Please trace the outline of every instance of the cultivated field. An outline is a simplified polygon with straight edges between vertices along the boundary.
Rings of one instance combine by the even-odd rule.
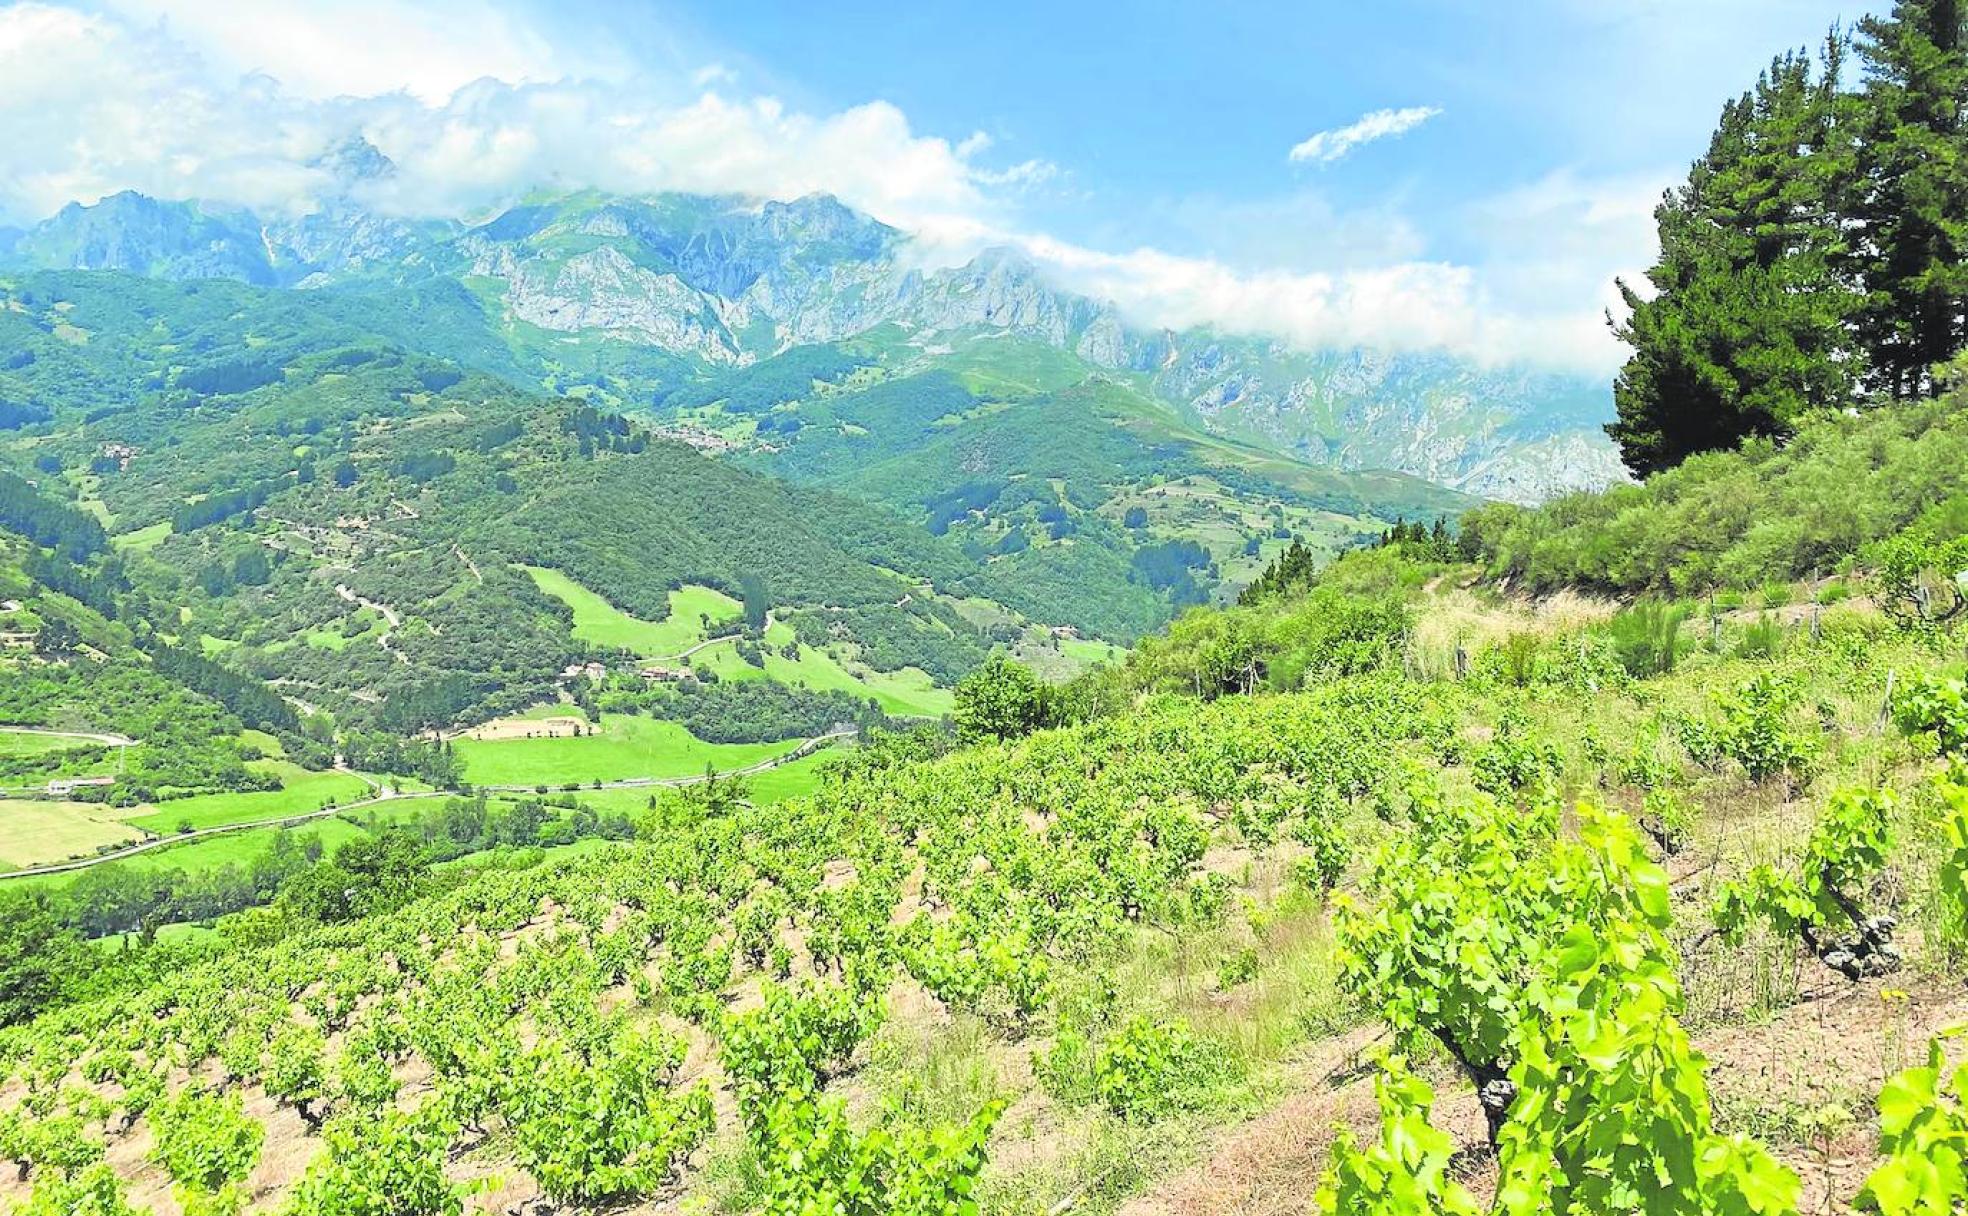
[[[9,868],[21,868],[94,854],[101,846],[134,842],[142,838],[142,833],[113,817],[111,809],[94,804],[0,799],[0,863]]]

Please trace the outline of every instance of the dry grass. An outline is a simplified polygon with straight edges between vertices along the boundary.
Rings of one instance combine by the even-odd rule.
[[[1565,590],[1541,599],[1493,599],[1462,588],[1438,590],[1417,620],[1408,648],[1409,671],[1426,679],[1448,678],[1455,673],[1455,653],[1459,646],[1471,657],[1517,633],[1529,633],[1544,637],[1560,636],[1609,619],[1620,607],[1616,602]]]

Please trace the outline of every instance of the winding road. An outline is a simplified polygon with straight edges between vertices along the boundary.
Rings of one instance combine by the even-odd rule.
[[[464,796],[464,790],[399,792],[383,787],[364,774],[352,773],[378,791],[373,797],[294,815],[222,825],[156,838],[108,852],[69,861],[0,872],[0,881],[72,872],[154,850],[221,835],[262,828],[294,826],[355,810],[393,802]],[[755,774],[797,760],[836,740],[854,735],[854,729],[842,728],[806,740],[786,753],[730,771],[671,778],[625,778],[579,789],[681,788],[716,779],[725,779]],[[472,792],[535,792],[537,785],[476,785]],[[561,792],[550,783],[550,791]]]

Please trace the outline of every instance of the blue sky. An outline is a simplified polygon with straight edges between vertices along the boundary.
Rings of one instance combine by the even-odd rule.
[[[723,190],[782,197],[824,188],[920,236],[925,260],[957,261],[987,244],[1018,244],[1073,286],[1115,298],[1145,321],[1259,330],[1299,344],[1362,343],[1607,371],[1618,357],[1600,322],[1614,275],[1638,272],[1651,256],[1650,203],[1701,148],[1721,104],[1779,50],[1818,41],[1833,20],[1861,10],[1818,0],[1411,0],[1401,3],[912,4],[595,0],[547,5],[527,0],[265,0],[245,23],[230,0],[37,0],[0,7],[0,218],[21,222],[118,187],[304,209],[323,189],[309,162],[321,144],[360,132],[405,170],[382,206],[469,215],[533,186]]]
[[[1833,21],[1855,16],[1853,5],[1810,0],[1698,3],[1416,0],[1400,3],[1142,3],[1120,6],[1012,3],[831,4],[824,20],[785,0],[733,6],[695,0],[679,6],[691,27],[733,49],[733,62],[814,107],[843,106],[877,97],[894,101],[923,129],[958,134],[982,128],[1008,159],[1037,158],[1061,167],[1060,187],[1032,205],[1062,235],[1099,244],[1203,242],[1210,205],[1316,196],[1340,210],[1395,210],[1422,223],[1556,172],[1593,180],[1677,172],[1700,150],[1726,95],[1742,90],[1777,50],[1818,41]],[[1420,106],[1443,112],[1411,132],[1322,167],[1287,164],[1286,151],[1315,130],[1344,126],[1370,111]],[[1445,257],[1476,256],[1455,224],[1428,225],[1427,237]]]

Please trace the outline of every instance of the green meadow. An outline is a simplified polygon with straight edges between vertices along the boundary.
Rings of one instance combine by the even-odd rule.
[[[87,741],[68,737],[38,734],[18,730],[0,729],[0,757],[12,757],[31,756],[87,745]]]
[[[330,799],[343,803],[369,796],[370,786],[362,780],[346,772],[313,772],[283,760],[248,761],[248,768],[279,776],[284,786],[280,790],[200,795],[155,804],[123,818],[126,824],[166,835],[188,824],[195,829],[308,813],[319,809]]]
[[[716,673],[720,679],[738,680],[768,678],[787,685],[808,687],[817,691],[840,690],[860,698],[873,697],[885,713],[896,716],[938,718],[949,712],[955,700],[951,690],[937,687],[929,675],[913,667],[894,672],[851,672],[827,651],[803,646],[797,659],[786,658],[778,649],[795,639],[792,628],[775,622],[765,633],[764,669],[747,664],[731,647],[718,646],[693,657],[696,666]]]
[[[674,656],[705,639],[704,617],[714,624],[737,617],[743,606],[735,599],[708,586],[688,585],[669,592],[669,614],[661,621],[649,621],[630,615],[559,571],[537,567],[526,567],[539,589],[567,604],[573,614],[573,634],[576,639],[602,647],[625,649],[641,657],[657,658]]]
[[[556,785],[646,777],[665,778],[695,775],[712,766],[721,772],[744,767],[791,750],[798,742],[754,744],[711,744],[695,738],[681,724],[633,715],[603,715],[600,733],[581,737],[484,740],[460,738],[452,742],[468,783],[483,785]]]

